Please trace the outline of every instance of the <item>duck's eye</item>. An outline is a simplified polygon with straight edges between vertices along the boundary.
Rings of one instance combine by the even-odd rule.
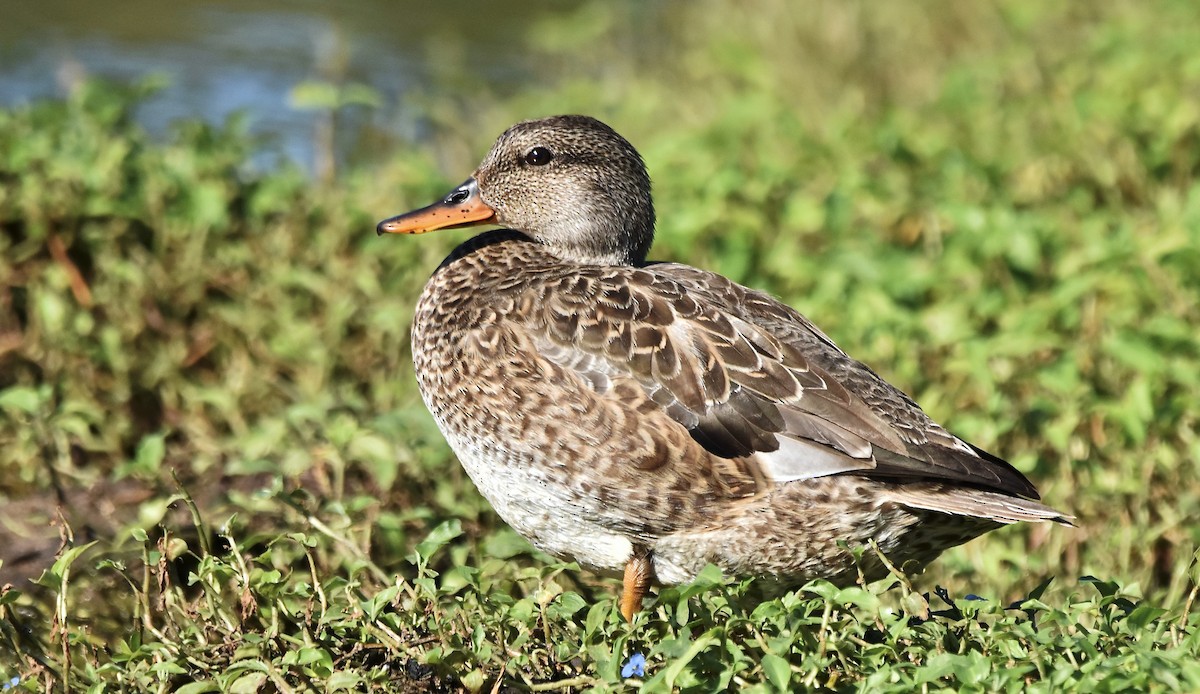
[[[549,163],[553,159],[553,154],[548,148],[539,146],[533,148],[525,155],[524,160],[527,164],[534,166],[542,166]]]

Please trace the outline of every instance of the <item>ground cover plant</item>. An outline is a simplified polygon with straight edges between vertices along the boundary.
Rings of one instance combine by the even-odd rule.
[[[34,690],[341,691],[791,690],[1200,690],[1198,398],[1200,381],[1200,15],[1190,2],[1061,7],[1015,1],[975,8],[895,4],[868,13],[844,3],[816,3],[802,15],[782,0],[746,14],[709,1],[687,6],[672,24],[670,59],[649,43],[619,61],[604,50],[632,21],[590,4],[575,17],[531,28],[530,46],[583,72],[519,95],[413,97],[434,135],[318,185],[296,170],[255,171],[249,164],[258,146],[238,124],[182,124],[165,140],[149,138],[132,119],[142,88],[93,82],[62,100],[0,111],[0,688]],[[685,260],[779,295],[964,437],[1005,456],[1039,485],[1047,502],[1077,515],[1079,528],[1011,527],[948,553],[923,575],[840,589],[820,582],[775,599],[708,571],[695,584],[662,590],[633,628],[618,618],[611,584],[539,555],[498,521],[457,466],[415,393],[406,336],[415,298],[428,274],[461,236],[376,239],[375,221],[433,199],[476,161],[502,126],[522,117],[583,110],[611,122],[643,150],[654,180],[661,221],[653,259]],[[647,659],[642,674],[622,666],[635,651]]]

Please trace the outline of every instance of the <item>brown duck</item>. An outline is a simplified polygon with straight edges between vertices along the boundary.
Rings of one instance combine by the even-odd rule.
[[[656,225],[649,177],[638,151],[611,128],[587,116],[561,116],[516,124],[500,136],[473,176],[436,204],[380,222],[379,233],[415,233],[489,223],[509,227],[479,234],[454,250],[434,273],[419,299],[412,331],[413,362],[423,399],[472,480],[502,518],[540,550],[605,574],[625,573],[621,613],[631,620],[652,581],[671,584],[689,580],[709,562],[735,576],[762,576],[790,586],[817,577],[843,583],[887,574],[879,553],[904,570],[919,570],[946,549],[1014,521],[1069,521],[1070,517],[1039,503],[1034,486],[1010,464],[952,435],[926,415],[914,401],[847,354],[804,316],[768,295],[686,264],[645,262]],[[857,561],[846,547],[871,546]]]

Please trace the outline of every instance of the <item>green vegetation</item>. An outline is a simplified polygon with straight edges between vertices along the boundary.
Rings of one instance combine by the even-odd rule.
[[[635,20],[589,4],[573,18],[530,28],[533,48],[574,67],[555,84],[515,96],[420,97],[435,136],[321,186],[292,170],[256,174],[246,165],[256,147],[239,126],[182,125],[165,143],[150,139],[130,119],[140,89],[92,83],[63,101],[0,112],[0,580],[0,682],[28,692],[46,688],[209,691],[459,690],[782,689],[1000,691],[1200,690],[1200,469],[1200,52],[1200,10],[1190,2],[1076,4],[820,3],[805,9],[777,0],[750,14],[707,1],[672,10],[671,35],[612,57],[610,45],[634,32]],[[652,257],[685,260],[779,294],[961,435],[1010,459],[1039,485],[1048,503],[1078,515],[1078,529],[1027,527],[1002,530],[948,553],[921,577],[842,589],[821,583],[763,602],[753,586],[705,574],[696,584],[662,590],[632,629],[617,616],[612,584],[538,555],[497,520],[454,461],[415,393],[406,334],[421,283],[464,232],[377,240],[374,221],[429,201],[467,173],[503,126],[520,118],[574,110],[605,118],[643,150],[656,183],[661,235]],[[624,680],[620,665],[635,650],[647,655],[646,676]]]

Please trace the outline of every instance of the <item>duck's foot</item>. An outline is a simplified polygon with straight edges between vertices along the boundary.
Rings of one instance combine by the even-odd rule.
[[[636,555],[627,562],[624,572],[623,583],[623,590],[620,605],[620,612],[628,622],[632,622],[635,614],[641,609],[643,601],[651,583],[653,570],[649,555]]]

